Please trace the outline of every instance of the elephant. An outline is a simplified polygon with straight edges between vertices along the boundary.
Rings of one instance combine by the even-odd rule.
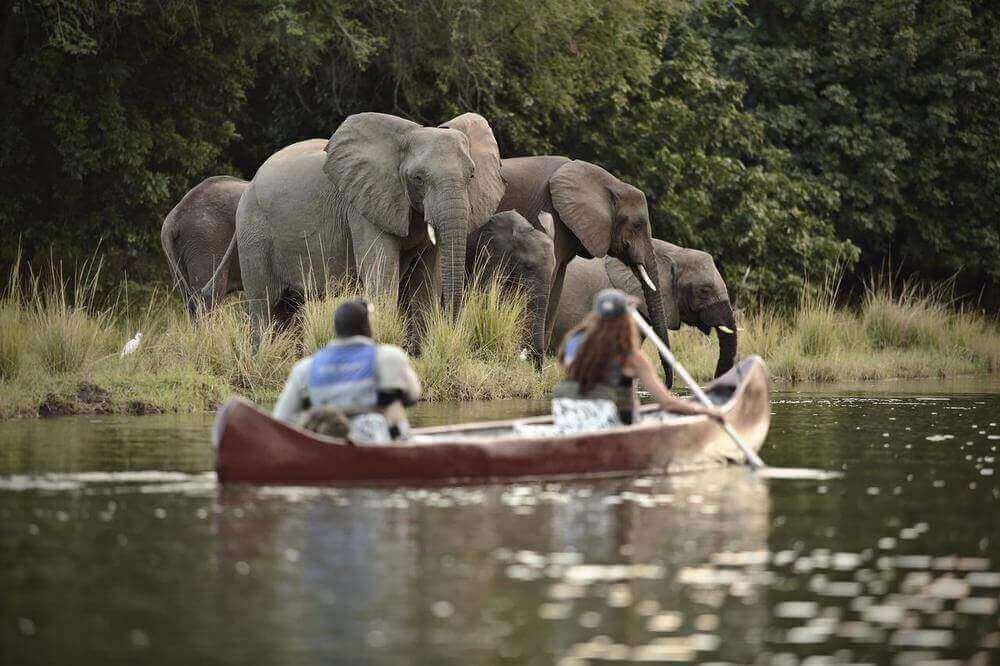
[[[234,236],[236,211],[240,198],[249,185],[247,181],[232,176],[212,176],[204,180],[189,191],[165,218],[161,230],[161,241],[171,272],[182,291],[189,309],[193,315],[199,307],[198,296],[202,287],[207,284],[220,263],[228,266],[213,283],[213,288],[202,302],[208,310],[227,295],[243,289],[238,256],[225,256]]]
[[[554,220],[553,244],[556,265],[551,281],[546,316],[547,337],[551,338],[565,278],[566,266],[576,257],[591,258],[611,256],[621,260],[643,283],[642,291],[654,331],[666,342],[668,329],[679,326],[677,308],[668,309],[656,289],[659,282],[657,263],[653,250],[650,220],[645,196],[641,190],[620,180],[599,166],[587,162],[556,156],[532,156],[502,160],[503,176],[507,183],[506,191],[498,206],[497,211],[515,210],[528,220],[536,219],[541,211],[551,214]],[[672,384],[672,370],[664,363],[666,383]]]
[[[720,351],[715,373],[716,378],[730,369],[735,363],[737,352],[737,329],[733,310],[726,285],[710,254],[699,250],[680,247],[655,238],[653,244],[659,267],[660,285],[664,300],[676,302],[680,322],[696,327],[707,335],[715,328],[719,339]],[[631,270],[618,260],[609,256],[602,259],[574,259],[567,268],[566,288],[555,318],[554,331],[557,336],[563,336],[589,312],[594,295],[603,288],[614,287],[636,296],[643,295],[643,289]]]
[[[488,122],[476,113],[465,113],[438,127],[428,127],[391,115],[368,112],[348,116],[327,141],[315,139],[296,143],[273,154],[256,173],[238,206],[234,242],[239,249],[239,261],[255,338],[279,305],[295,304],[314,288],[324,289],[329,282],[357,277],[369,291],[387,293],[408,308],[439,293],[445,308],[452,311],[461,301],[464,289],[466,244],[469,231],[483,224],[495,210],[504,189],[498,147]]]
[[[479,279],[483,284],[495,279],[520,287],[528,296],[528,326],[532,358],[536,366],[540,366],[545,351],[546,313],[551,278],[555,265],[553,242],[553,220],[550,214],[542,212],[534,225],[515,211],[506,211],[492,216],[487,222],[469,235],[466,257],[467,279]]]

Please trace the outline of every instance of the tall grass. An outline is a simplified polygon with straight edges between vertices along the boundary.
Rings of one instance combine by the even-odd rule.
[[[527,299],[522,291],[502,288],[496,280],[484,289],[476,285],[467,290],[464,302],[453,319],[436,303],[422,319],[420,330],[420,354],[416,361],[416,368],[425,385],[425,391],[430,399],[490,399],[510,397],[542,397],[549,386],[536,381],[533,365],[519,356],[526,343]]]
[[[20,284],[16,269],[0,299],[0,418],[35,413],[40,404],[54,401],[72,411],[93,409],[94,383],[108,394],[100,409],[207,410],[235,392],[265,404],[276,397],[294,361],[326,344],[332,336],[332,313],[345,299],[366,296],[374,306],[373,328],[377,341],[406,347],[412,354],[428,401],[548,396],[560,373],[550,357],[539,372],[519,355],[528,342],[526,295],[487,281],[471,281],[462,307],[450,317],[436,303],[415,322],[386,295],[366,294],[358,284],[343,284],[312,291],[290,327],[262,331],[260,345],[251,345],[251,327],[243,303],[235,299],[193,318],[168,294],[153,295],[143,311],[131,312],[126,297],[99,303],[95,287],[99,264],[88,264],[66,277],[58,267]],[[776,378],[795,382],[942,376],[1000,371],[1000,330],[995,320],[956,308],[946,289],[923,290],[916,284],[873,279],[856,308],[837,307],[835,285],[804,299],[788,312],[762,306],[738,314],[740,355],[761,354]],[[690,327],[670,336],[675,354],[701,382],[712,377],[718,353],[717,341]],[[121,358],[118,351],[139,330],[145,334],[138,352]],[[647,342],[646,354],[656,355]]]
[[[773,377],[791,381],[871,380],[876,379],[934,377],[996,372],[1000,367],[1000,332],[995,321],[957,308],[947,284],[932,288],[882,275],[868,281],[863,298],[856,308],[837,306],[836,289],[830,285],[803,298],[798,307],[788,312],[763,307],[739,314],[741,355],[757,354],[765,358]],[[718,351],[713,342],[688,328],[674,338],[678,356],[702,380],[709,378]]]
[[[24,321],[30,332],[30,346],[35,359],[41,368],[53,373],[68,373],[88,370],[99,357],[111,351],[114,337],[114,322],[110,312],[95,307],[96,292],[101,264],[92,265],[85,261],[72,278],[65,278],[62,267],[53,265],[47,278],[39,275],[31,275],[31,286]]]
[[[21,366],[26,344],[27,328],[22,324],[20,313],[16,306],[3,301],[0,305],[0,380],[10,378],[16,375]]]
[[[21,365],[26,345],[26,337],[27,329],[21,322],[21,310],[19,306],[20,277],[20,260],[19,256],[13,268],[5,291],[0,296],[0,380],[9,379],[16,375]]]
[[[896,286],[891,273],[870,279],[866,287],[863,309],[863,323],[870,342],[877,349],[899,348],[904,349],[921,347],[931,349],[938,349],[948,344],[949,324],[954,312],[947,302],[944,289],[921,291],[917,283],[906,283]]]

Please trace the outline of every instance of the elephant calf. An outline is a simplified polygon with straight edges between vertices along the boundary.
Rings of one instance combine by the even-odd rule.
[[[243,289],[238,256],[234,246],[231,256],[226,257],[226,252],[234,235],[236,211],[241,197],[250,183],[241,179],[228,176],[214,176],[206,179],[190,190],[166,216],[161,229],[161,242],[172,273],[180,287],[193,314],[198,305],[201,289],[207,284],[221,261],[225,259],[228,263],[228,270],[221,271],[209,296],[203,302],[209,309],[227,295]]]
[[[737,352],[737,334],[733,310],[726,285],[710,254],[699,250],[680,247],[654,238],[653,245],[659,267],[660,286],[671,330],[679,329],[681,322],[696,327],[707,335],[715,328],[719,338],[720,350],[715,376],[721,375],[734,365]],[[555,344],[590,311],[594,295],[601,289],[615,287],[638,297],[643,295],[642,286],[631,270],[620,261],[609,256],[590,260],[576,258],[568,265],[564,291],[557,310],[553,339]],[[640,297],[640,309],[644,308]]]
[[[515,285],[524,290],[529,300],[528,322],[533,360],[539,366],[544,353],[546,324],[545,316],[548,302],[551,277],[555,267],[555,259],[552,236],[553,232],[551,216],[544,212],[534,225],[514,210],[495,214],[484,224],[469,234],[466,256],[467,279],[477,279],[485,283],[494,279]]]

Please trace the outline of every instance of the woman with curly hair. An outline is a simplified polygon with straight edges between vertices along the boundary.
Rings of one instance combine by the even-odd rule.
[[[627,295],[617,289],[604,289],[595,296],[593,310],[582,323],[567,334],[558,356],[567,374],[554,391],[553,412],[556,427],[566,430],[584,430],[632,424],[638,418],[638,402],[636,390],[636,379],[640,380],[663,409],[676,414],[703,415],[721,419],[719,408],[706,406],[674,396],[662,382],[653,366],[642,352]]]

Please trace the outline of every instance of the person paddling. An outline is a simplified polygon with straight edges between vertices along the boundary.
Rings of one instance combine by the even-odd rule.
[[[636,390],[636,379],[640,380],[663,409],[678,414],[722,417],[718,409],[682,399],[671,393],[659,378],[653,366],[642,352],[635,324],[630,315],[629,296],[616,289],[604,289],[595,295],[593,309],[583,322],[567,334],[558,355],[566,376],[555,388],[552,408],[556,428],[577,431],[632,424],[638,417],[638,400]]]
[[[406,353],[395,345],[376,345],[373,340],[370,320],[371,306],[363,299],[345,302],[337,308],[333,316],[335,337],[326,347],[296,363],[274,408],[273,415],[277,419],[334,436],[346,437],[356,443],[384,442],[408,438],[409,426],[404,408],[416,402],[421,395],[421,385]]]

